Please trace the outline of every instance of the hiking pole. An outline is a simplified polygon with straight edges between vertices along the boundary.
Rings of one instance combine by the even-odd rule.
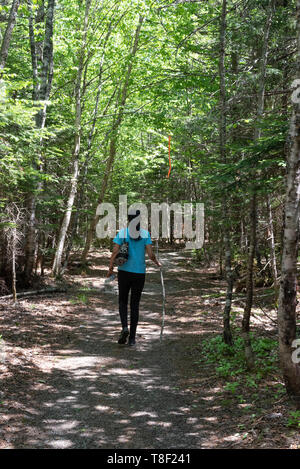
[[[160,336],[160,341],[162,341],[163,334],[165,321],[165,298],[166,300],[165,290],[164,279],[163,274],[162,267],[160,267],[160,276],[162,288],[163,303],[162,308],[162,320]],[[158,261],[158,240],[156,240],[156,255]]]
[[[160,276],[162,288],[163,303],[162,308],[162,320],[160,337],[160,341],[162,341],[163,334],[165,322],[165,304],[166,300],[165,289],[163,273],[162,267],[160,267]],[[169,135],[168,139],[168,143],[169,163],[169,169],[167,177],[167,179],[169,179],[171,171],[171,136]],[[156,239],[156,254],[157,260],[159,259],[158,250],[158,239]]]

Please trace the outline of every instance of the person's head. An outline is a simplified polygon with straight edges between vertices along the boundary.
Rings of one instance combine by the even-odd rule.
[[[140,210],[134,209],[129,209],[128,216],[128,220],[129,224],[128,225],[130,239],[131,238],[135,240],[139,240],[140,238]]]

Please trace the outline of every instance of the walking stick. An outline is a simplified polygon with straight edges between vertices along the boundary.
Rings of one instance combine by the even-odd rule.
[[[162,267],[160,267],[160,276],[162,288],[163,303],[162,308],[162,320],[160,337],[160,341],[162,341],[163,334],[165,322],[165,299],[166,301],[165,289],[163,273]],[[168,139],[168,143],[169,163],[169,171],[167,177],[169,179],[171,171],[171,136],[169,135]],[[158,260],[158,238],[156,241],[156,256]]]
[[[163,303],[162,308],[162,320],[160,336],[160,341],[162,341],[163,334],[165,322],[165,298],[166,300],[165,290],[164,279],[163,274],[162,267],[160,267],[160,276],[162,288]],[[158,240],[156,240],[156,256],[158,260]]]

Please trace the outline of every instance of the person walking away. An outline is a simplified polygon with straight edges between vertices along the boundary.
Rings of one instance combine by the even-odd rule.
[[[141,296],[144,286],[146,274],[145,254],[146,252],[151,260],[159,267],[161,267],[152,249],[152,242],[149,232],[140,228],[140,210],[130,210],[128,216],[128,220],[129,224],[127,228],[121,230],[113,240],[114,244],[109,266],[107,277],[110,277],[113,273],[115,259],[120,251],[120,247],[124,242],[128,242],[128,259],[123,265],[118,267],[119,312],[122,328],[118,342],[120,344],[126,344],[129,335],[128,346],[134,346],[136,342],[136,333],[139,317],[139,307]],[[130,303],[130,332],[128,329],[128,304],[129,292],[131,292]]]

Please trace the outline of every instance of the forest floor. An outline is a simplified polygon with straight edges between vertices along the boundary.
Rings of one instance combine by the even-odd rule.
[[[289,426],[292,405],[283,393],[280,375],[273,370],[257,383],[248,375],[243,389],[237,393],[235,385],[236,376],[224,377],[216,372],[216,363],[206,360],[204,342],[219,336],[222,331],[222,317],[225,283],[217,277],[215,269],[202,269],[194,265],[189,255],[181,251],[161,253],[167,296],[167,310],[164,334],[160,342],[162,299],[159,270],[148,263],[146,284],[141,303],[136,347],[117,345],[120,328],[117,304],[117,284],[103,285],[107,270],[109,251],[91,253],[90,266],[84,273],[74,266],[65,277],[66,293],[55,293],[20,299],[17,306],[8,303],[0,303],[0,333],[2,337],[0,352],[0,448],[103,448],[107,449],[204,448],[300,448],[299,429]],[[276,338],[276,317],[265,295],[253,319],[252,326],[258,335]],[[235,302],[235,323],[240,322],[241,302]],[[265,292],[256,290],[257,297]]]

